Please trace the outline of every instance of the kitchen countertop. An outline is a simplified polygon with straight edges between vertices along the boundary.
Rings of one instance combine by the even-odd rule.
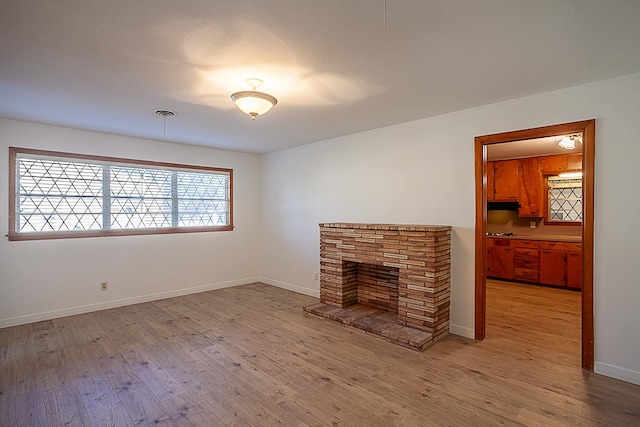
[[[531,235],[519,234],[515,234],[511,236],[485,236],[492,238],[508,239],[525,240],[554,241],[576,243],[580,243],[582,240],[581,236],[573,236],[551,235]]]

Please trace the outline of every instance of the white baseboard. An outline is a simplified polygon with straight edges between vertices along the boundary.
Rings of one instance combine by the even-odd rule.
[[[601,362],[594,362],[594,372],[599,374],[617,379],[634,384],[640,385],[640,372],[627,369]]]
[[[191,294],[196,293],[242,285],[261,281],[260,278],[254,277],[199,286],[145,295],[104,302],[73,307],[4,319],[0,319],[0,328],[3,328],[52,319],[124,306]]]
[[[473,339],[475,336],[475,331],[474,329],[452,324],[450,324],[449,327],[449,332],[452,334],[462,336],[464,337]]]
[[[273,286],[299,293],[318,298],[320,297],[319,289],[312,289],[306,288],[296,285],[271,279],[264,277],[258,277],[257,281]]]

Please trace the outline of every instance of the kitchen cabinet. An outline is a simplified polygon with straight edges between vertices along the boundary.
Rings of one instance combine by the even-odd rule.
[[[497,161],[493,162],[493,175],[494,173],[493,184],[494,188],[493,197],[494,201],[518,201],[518,180],[519,160],[505,160],[503,161]]]
[[[487,201],[495,201],[495,185],[494,162],[488,162],[487,165]]]
[[[566,286],[566,266],[567,260],[566,247],[566,243],[562,242],[548,242],[544,241],[540,243],[540,283],[561,286]]]
[[[543,217],[544,202],[543,195],[544,185],[543,176],[540,167],[540,160],[535,156],[534,158],[525,158],[519,160],[519,171],[518,176],[519,180],[518,191],[518,201],[520,204],[519,213],[519,217],[535,217],[539,218]]]
[[[580,290],[582,286],[582,244],[578,243],[544,240],[486,237],[487,257],[487,276],[493,278],[512,280],[564,287]]]
[[[544,177],[548,175],[554,175],[560,172],[581,170],[582,154],[557,155],[507,160],[493,161],[487,162],[487,201],[508,202],[520,202],[519,216],[540,218],[544,217],[544,207],[547,194]]]
[[[574,289],[582,289],[582,285],[583,277],[582,273],[583,269],[582,262],[583,260],[582,243],[567,243],[567,268],[566,287]]]
[[[531,240],[515,240],[514,261],[514,279],[519,280],[523,280],[537,282],[539,281],[539,242]]]
[[[580,153],[576,154],[571,154],[567,155],[567,170],[572,171],[581,171],[582,169],[582,155],[583,154]]]
[[[580,152],[575,154],[564,154],[539,157],[540,164],[540,168],[543,174],[554,174],[565,171],[574,171],[582,169],[582,155]]]
[[[512,239],[487,238],[486,242],[487,250],[487,268],[486,275],[492,277],[506,279],[514,279],[514,243]]]

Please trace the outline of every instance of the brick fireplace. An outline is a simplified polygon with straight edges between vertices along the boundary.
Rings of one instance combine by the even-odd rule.
[[[449,321],[451,227],[446,226],[334,223],[320,224],[320,303],[304,307],[306,312],[339,322],[385,338],[394,343],[418,350],[426,348],[448,333]]]

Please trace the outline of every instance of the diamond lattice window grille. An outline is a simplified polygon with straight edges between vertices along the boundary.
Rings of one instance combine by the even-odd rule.
[[[142,228],[160,228],[172,226],[172,171],[158,170],[142,168],[120,167],[110,166],[111,229]]]
[[[556,177],[548,177],[548,206],[549,208],[548,217],[550,221],[559,222],[581,222],[583,217],[582,194],[582,179],[564,179]]]
[[[40,159],[19,159],[17,166],[17,181],[18,196],[16,200],[16,229],[20,232],[64,231],[77,230],[94,230],[102,228],[102,165]]]
[[[10,230],[10,237],[14,233],[70,232],[74,231],[181,228],[226,227],[231,226],[231,169],[196,168],[191,173],[188,166],[177,168],[172,165],[162,168],[156,163],[147,167],[128,164],[118,164],[117,159],[103,158],[101,162],[93,162],[89,156],[76,159],[65,153],[61,159],[44,152],[38,152],[32,156],[11,148],[16,151],[13,178],[15,182],[15,230]],[[24,150],[32,153],[38,150]]]
[[[191,227],[224,225],[229,223],[230,206],[229,201],[229,175],[198,174],[178,171],[177,176],[178,220],[179,226]]]

